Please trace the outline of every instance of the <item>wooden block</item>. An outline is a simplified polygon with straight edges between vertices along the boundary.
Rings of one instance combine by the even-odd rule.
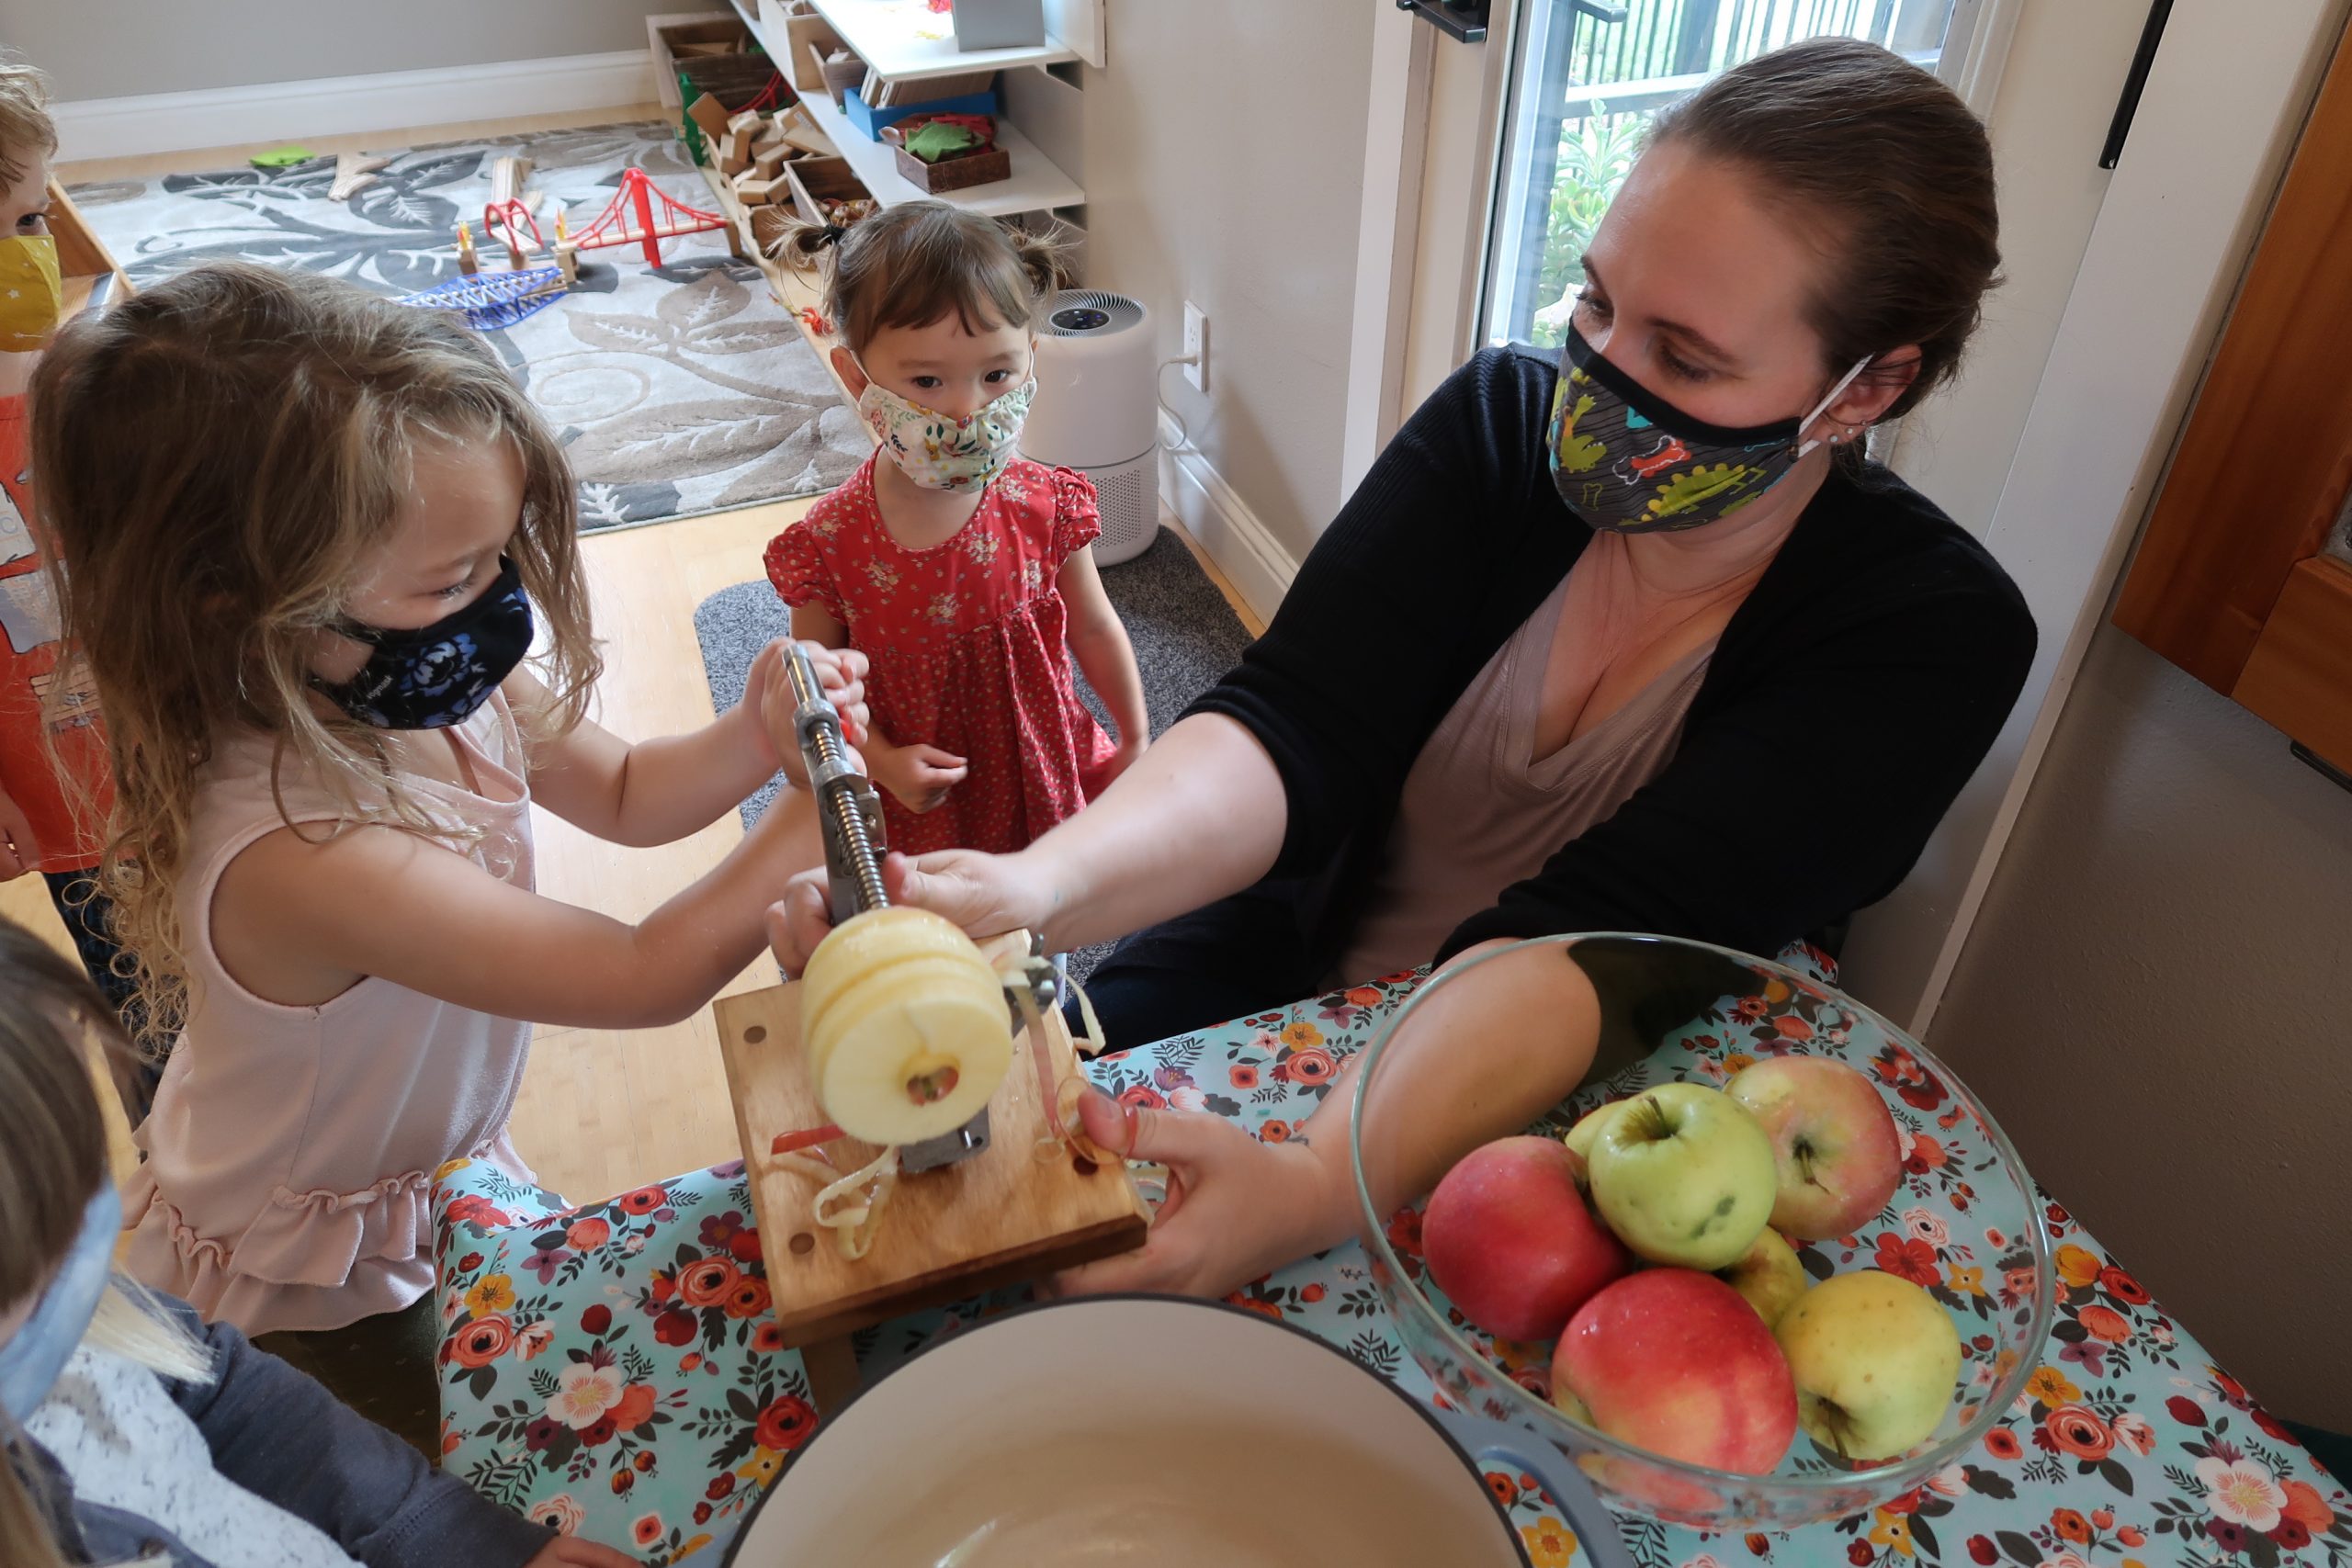
[[[747,206],[763,206],[781,198],[789,199],[789,192],[785,179],[774,175],[760,177],[747,174],[734,177],[733,186],[739,198]]]
[[[492,166],[492,187],[491,200],[493,206],[521,198],[532,164],[530,158],[516,155],[503,155],[494,159]]]
[[[715,96],[705,94],[695,99],[685,111],[714,147],[724,141],[729,132],[729,115]]]
[[[748,130],[756,135],[766,117],[759,110],[745,108],[731,115],[728,122],[728,129],[730,133],[740,130]]]
[[[827,157],[837,156],[839,150],[830,137],[804,115],[791,125],[780,127],[783,140],[797,152],[814,156]]]
[[[344,152],[337,155],[336,171],[329,193],[329,199],[339,202],[347,201],[360,191],[378,182],[377,172],[388,166],[391,159],[388,156],[368,156],[355,152]]]
[[[989,1147],[951,1167],[900,1177],[867,1256],[848,1261],[810,1217],[820,1181],[783,1167],[770,1151],[776,1136],[824,1123],[800,1055],[798,987],[786,985],[718,999],[715,1010],[762,1235],[775,1317],[787,1348],[808,1345],[997,1286],[1024,1281],[1142,1245],[1148,1224],[1148,1210],[1124,1166],[1081,1169],[1066,1151],[1040,1159],[1035,1145],[1048,1135],[1027,1034],[1015,1040],[1015,1065],[991,1103]],[[1075,1052],[1057,1011],[1044,1021],[1057,1078],[1075,1069]],[[879,1151],[844,1139],[829,1149],[844,1172],[855,1168]],[[1026,950],[1026,937],[1016,933],[982,945],[993,963]]]
[[[783,164],[795,150],[787,144],[779,142],[766,150],[756,152],[753,161],[752,175],[760,181],[774,182],[780,180]]]

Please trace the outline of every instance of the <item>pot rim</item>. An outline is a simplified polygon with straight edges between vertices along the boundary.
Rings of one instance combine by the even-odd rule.
[[[1265,1327],[1279,1329],[1336,1359],[1387,1393],[1434,1433],[1456,1459],[1495,1517],[1522,1568],[1532,1568],[1525,1540],[1486,1482],[1479,1463],[1431,1409],[1340,1348],[1302,1326],[1223,1301],[1138,1292],[1120,1292],[1084,1296],[1027,1302],[946,1336],[931,1339],[884,1377],[861,1385],[834,1414],[820,1413],[817,1430],[790,1458],[745,1514],[720,1563],[720,1568],[735,1568],[741,1551],[761,1513],[798,1466],[802,1457],[876,1388],[903,1374],[938,1348],[962,1343],[990,1326],[1045,1312],[1136,1303],[1211,1310]]]

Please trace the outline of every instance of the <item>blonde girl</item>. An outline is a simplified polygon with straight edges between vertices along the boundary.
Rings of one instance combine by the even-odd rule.
[[[795,791],[713,871],[635,924],[536,894],[532,805],[617,844],[656,845],[695,831],[738,804],[779,767],[763,706],[790,701],[775,647],[762,653],[742,703],[700,732],[631,746],[582,716],[598,667],[576,543],[573,483],[556,439],[485,343],[445,315],[391,305],[342,282],[241,264],[202,266],[64,330],[35,380],[35,464],[58,549],[68,637],[85,648],[109,723],[118,798],[106,882],[151,1015],[182,1032],[138,1142],[147,1157],[124,1196],[131,1272],[288,1353],[403,1433],[432,1442],[430,1173],[447,1158],[469,1155],[529,1179],[506,1133],[533,1022],[622,1029],[676,1021],[702,1006],[762,948],[764,911],[789,874],[821,856],[806,797]],[[859,724],[858,660],[827,658],[828,676]]]
[[[129,1055],[108,1005],[74,968],[20,928],[0,920],[0,1558],[13,1568],[133,1562],[184,1568],[240,1568],[248,1564],[476,1564],[624,1568],[630,1559],[586,1541],[561,1539],[489,1503],[334,1400],[313,1382],[250,1346],[232,1325],[204,1326],[188,1308],[108,1276],[118,1207],[90,1056]]]

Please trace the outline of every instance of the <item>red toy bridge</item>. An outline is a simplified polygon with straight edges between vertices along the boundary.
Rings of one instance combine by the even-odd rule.
[[[621,183],[613,199],[593,222],[575,235],[569,234],[559,213],[556,252],[560,262],[565,249],[581,250],[640,243],[649,266],[661,264],[660,241],[696,232],[725,230],[729,225],[726,218],[678,201],[655,186],[640,167],[624,169]],[[484,237],[505,244],[519,269],[530,254],[548,248],[530,209],[520,199],[489,203],[483,213]]]
[[[660,265],[659,241],[696,232],[727,229],[729,220],[673,199],[653,184],[640,167],[623,170],[621,184],[613,200],[594,221],[568,242],[576,248],[586,249],[641,243],[648,265]],[[652,203],[660,202],[663,220],[657,222]]]

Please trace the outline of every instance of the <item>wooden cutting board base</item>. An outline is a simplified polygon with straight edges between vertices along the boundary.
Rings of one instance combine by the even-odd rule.
[[[854,1262],[841,1256],[831,1232],[815,1224],[810,1212],[820,1181],[786,1167],[771,1150],[776,1136],[826,1124],[808,1082],[800,1045],[798,986],[788,984],[718,999],[714,1007],[761,1234],[774,1314],[787,1347],[805,1347],[995,1287],[1023,1282],[1142,1245],[1150,1213],[1123,1161],[1101,1168],[1079,1159],[1050,1139],[1028,1035],[1016,1036],[1014,1065],[990,1103],[991,1139],[988,1148],[948,1168],[899,1177],[867,1256]],[[1043,1020],[1057,1082],[1076,1069],[1077,1054],[1059,1011]],[[825,1151],[842,1173],[856,1169],[881,1151],[844,1138]],[[1025,933],[1013,933],[981,944],[992,964],[1028,951]]]

